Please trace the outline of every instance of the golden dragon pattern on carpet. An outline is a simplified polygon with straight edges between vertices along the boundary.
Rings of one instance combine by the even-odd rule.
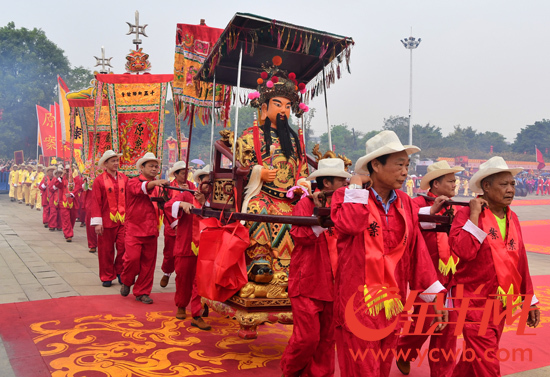
[[[176,320],[171,312],[147,312],[144,319],[130,314],[124,316],[96,315],[76,318],[70,323],[57,320],[34,323],[29,327],[36,336],[33,339],[42,356],[49,364],[52,377],[102,376],[107,377],[151,377],[202,375],[267,367],[268,362],[275,362],[272,367],[276,368],[292,331],[292,326],[274,325],[266,324],[260,328],[258,340],[242,340],[237,336],[238,324],[233,320],[214,316],[207,319],[213,329],[207,333],[191,326],[191,319]]]

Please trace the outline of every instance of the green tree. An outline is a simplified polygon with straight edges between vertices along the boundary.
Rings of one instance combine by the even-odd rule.
[[[365,153],[364,148],[359,146],[364,145],[361,141],[363,133],[350,129],[347,124],[343,124],[339,125],[335,125],[331,127],[331,138],[335,153],[344,155],[351,160],[355,161]],[[324,132],[321,136],[320,150],[323,155],[329,149],[328,140],[328,133]]]
[[[545,119],[536,122],[532,125],[528,125],[524,128],[516,135],[516,139],[512,145],[512,150],[517,153],[526,153],[529,155],[535,155],[535,145],[544,154],[546,154],[546,148],[550,149],[550,120]]]
[[[403,143],[409,140],[409,128],[408,130],[409,118],[402,116],[392,116],[384,119],[384,123],[383,130],[390,130],[396,133],[399,138]],[[413,141],[414,139],[414,133],[413,135]]]
[[[56,95],[57,75],[67,76],[70,71],[69,62],[60,48],[46,37],[44,31],[37,29],[30,30],[25,28],[16,29],[15,24],[11,21],[7,26],[0,28],[0,108],[4,112],[0,121],[0,149],[4,155],[12,155],[14,150],[22,149],[26,156],[35,155],[37,134],[36,103],[46,106],[57,100]]]
[[[454,131],[445,137],[444,142],[445,142],[444,146],[450,148],[457,148],[464,151],[465,154],[476,141],[477,132],[470,126],[464,128],[459,125],[456,126],[454,126]]]
[[[72,91],[76,91],[81,90],[87,88],[91,86],[91,80],[94,79],[94,75],[92,71],[82,66],[78,66],[71,69],[66,77],[62,77],[68,87]]]

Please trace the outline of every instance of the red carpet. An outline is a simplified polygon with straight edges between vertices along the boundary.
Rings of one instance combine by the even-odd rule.
[[[530,200],[526,199],[528,200],[517,199],[517,198],[512,202],[511,206],[522,206],[541,205],[550,205],[550,199]]]
[[[550,220],[535,220],[533,221],[524,221],[520,222],[525,245],[527,251],[544,254],[550,254],[550,244],[548,235],[550,234]]]
[[[212,325],[212,331],[206,332],[190,326],[191,319],[176,320],[172,293],[152,295],[156,302],[152,305],[145,305],[136,301],[132,297],[124,298],[116,295],[76,297],[0,305],[0,332],[9,358],[17,377],[65,376],[84,377],[179,376],[212,374],[248,376],[280,376],[279,361],[292,330],[292,326],[276,325],[265,325],[260,328],[258,340],[242,340],[236,336],[238,325],[236,321],[223,318],[215,313],[205,320]]]
[[[506,349],[511,353],[507,361],[501,361],[501,372],[502,376],[538,368],[550,365],[550,349],[548,346],[548,340],[550,336],[550,275],[532,276],[535,292],[540,302],[539,306],[541,310],[541,324],[535,329],[527,328],[526,333],[536,334],[532,336],[516,334],[517,325],[506,326],[500,344],[501,352],[499,356],[502,359],[506,359]],[[421,377],[430,375],[427,356],[422,365],[419,366],[420,360],[411,364],[411,369],[410,376],[416,376]],[[531,349],[533,354],[530,362],[526,356],[524,361],[520,361],[519,352],[518,350],[514,359],[513,361],[512,353],[514,349]],[[389,377],[401,377],[403,376],[394,365]],[[462,336],[457,341],[457,348],[461,349],[463,346]],[[427,349],[428,342],[426,342],[421,352],[422,355]]]
[[[106,296],[75,297],[0,305],[0,332],[11,364],[17,377],[159,377],[216,374],[227,376],[280,376],[279,361],[292,330],[292,326],[274,325],[264,325],[260,327],[258,339],[245,341],[236,336],[237,322],[212,314],[207,320],[214,328],[208,333],[190,326],[190,318],[183,321],[176,320],[174,316],[173,293],[153,294],[154,305],[145,305],[135,301],[132,297]],[[530,348],[532,352],[532,361],[507,361],[501,363],[503,375],[550,365],[550,351],[547,340],[550,336],[550,276],[536,276],[532,278],[541,304],[542,323],[536,330],[528,330],[536,336],[520,336],[515,334],[515,326],[506,329],[500,347],[511,349]],[[412,365],[411,376],[429,376],[427,361],[420,366],[418,361]],[[394,368],[391,377],[403,376]]]

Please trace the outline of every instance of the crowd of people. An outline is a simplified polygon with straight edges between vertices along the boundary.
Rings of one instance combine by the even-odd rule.
[[[504,323],[503,314],[511,304],[517,306],[528,296],[528,325],[535,328],[541,320],[530,276],[518,218],[510,208],[521,169],[510,169],[501,157],[492,157],[467,181],[470,192],[480,194],[461,209],[449,207],[446,203],[456,195],[461,167],[450,167],[446,161],[435,162],[417,183],[428,194],[413,199],[402,190],[407,178],[409,155],[420,150],[412,146],[403,146],[392,131],[384,131],[366,142],[366,154],[357,161],[354,175],[348,174],[341,158],[326,158],[319,161],[318,169],[307,176],[306,181],[315,182],[316,190],[297,202],[293,211],[293,216],[312,216],[316,207],[330,206],[334,228],[294,225],[290,231],[294,244],[288,289],[294,317],[294,330],[281,361],[284,376],[333,375],[337,347],[342,376],[389,376],[393,357],[381,359],[375,353],[396,350],[398,368],[404,375],[410,372],[410,364],[430,336],[430,321],[419,321],[422,302],[431,303],[428,312],[440,322],[434,330],[441,335],[431,337],[429,350],[457,352],[457,311],[448,309],[465,304],[468,308],[462,332],[466,346],[479,356],[472,361],[450,359],[429,362],[432,376],[499,376],[500,367],[496,355]],[[141,175],[130,178],[118,171],[120,155],[110,150],[104,153],[97,166],[103,171],[92,182],[80,174],[76,166],[11,165],[9,198],[14,204],[42,210],[43,223],[51,232],[62,231],[67,242],[71,242],[76,218],[86,229],[89,251],[98,255],[100,282],[107,289],[117,280],[124,298],[132,292],[135,299],[145,304],[153,304],[151,295],[157,252],[157,239],[164,223],[164,243],[161,286],[165,288],[175,272],[177,319],[186,319],[189,304],[193,325],[205,331],[212,328],[203,318],[209,314],[197,292],[196,269],[199,241],[198,218],[190,210],[202,207],[208,200],[198,187],[210,183],[210,166],[189,173],[184,161],[178,161],[166,173],[167,179],[159,179],[160,161],[149,151],[136,163]],[[373,339],[361,336],[361,328],[371,331],[389,328],[403,310],[407,289],[418,292],[408,334],[400,336],[396,329]],[[436,224],[419,222],[419,215],[444,215],[453,212],[454,220],[449,233],[432,231]],[[496,294],[497,308],[487,323],[490,333],[480,333],[482,309]],[[170,186],[180,190],[169,190],[169,200],[162,209],[151,198],[160,196],[159,189]],[[352,353],[366,349],[375,350],[359,359]],[[328,192],[332,193],[323,203],[320,198]],[[411,336],[417,325],[423,329]]]
[[[10,165],[9,196],[12,203],[23,204],[42,212],[42,223],[52,232],[61,231],[67,242],[72,242],[76,220],[86,229],[89,253],[98,253],[99,279],[104,287],[109,288],[116,280],[121,286],[120,294],[127,297],[132,290],[136,300],[146,304],[153,304],[151,293],[157,256],[157,239],[164,220],[164,243],[161,286],[166,287],[172,273],[177,272],[175,300],[178,310],[176,315],[177,319],[186,319],[186,305],[192,304],[192,325],[204,330],[210,330],[210,326],[202,318],[208,315],[208,308],[202,306],[197,292],[194,274],[196,263],[198,242],[191,233],[193,218],[189,209],[202,206],[206,200],[204,194],[197,190],[195,184],[209,179],[210,166],[198,170],[185,169],[186,163],[180,160],[166,173],[170,180],[158,179],[161,162],[149,151],[135,165],[142,172],[138,177],[130,178],[118,171],[120,155],[110,150],[104,153],[98,164],[100,174],[93,181],[81,175],[77,165],[52,165],[47,167],[32,164]],[[161,209],[151,198],[160,196],[159,189],[163,185],[194,191],[168,191],[172,200]],[[178,222],[184,224],[178,234]]]
[[[483,163],[467,182],[464,194],[475,193],[467,206],[457,207],[448,203],[457,193],[462,167],[450,167],[446,160],[432,164],[417,184],[428,195],[413,198],[402,190],[407,181],[410,155],[420,150],[415,146],[403,146],[393,131],[384,131],[366,141],[366,154],[355,163],[355,176],[348,173],[341,158],[319,159],[318,169],[302,177],[293,188],[301,199],[293,201],[292,216],[312,217],[316,207],[330,207],[333,227],[297,225],[288,228],[293,247],[288,279],[288,294],[292,307],[294,328],[281,361],[283,376],[330,376],[334,374],[337,347],[341,376],[388,376],[396,354],[396,365],[403,374],[409,374],[411,362],[431,335],[429,351],[457,353],[457,325],[464,337],[464,346],[476,355],[472,360],[449,358],[429,361],[432,376],[500,376],[500,365],[496,356],[506,317],[514,308],[525,307],[527,326],[536,327],[540,322],[538,299],[534,293],[518,218],[511,209],[521,168],[509,168],[503,158],[496,156]],[[211,182],[210,165],[190,173],[183,161],[176,162],[166,173],[166,179],[159,179],[161,161],[151,152],[145,153],[135,164],[141,175],[131,178],[119,172],[120,155],[109,149],[97,163],[102,172],[92,181],[80,174],[76,166],[13,165],[10,169],[10,198],[12,203],[42,210],[43,223],[51,232],[62,231],[67,242],[71,242],[76,218],[86,230],[89,251],[98,255],[99,279],[106,289],[118,280],[121,295],[126,298],[131,292],[137,301],[152,305],[151,293],[157,256],[157,239],[164,224],[164,242],[161,287],[166,287],[175,272],[176,319],[185,319],[190,305],[191,325],[208,331],[212,327],[203,319],[209,314],[197,291],[196,270],[200,241],[199,218],[191,210],[209,204],[200,187]],[[421,215],[450,215],[454,219],[448,232],[434,232],[436,223],[420,221]],[[262,182],[277,183],[277,170],[260,165],[252,170]],[[399,315],[413,308],[409,330],[400,335]],[[262,252],[265,260],[265,246],[254,240],[254,250],[248,248],[247,256]],[[161,188],[168,191],[169,200],[161,207],[153,199],[161,196]],[[264,205],[281,206],[275,199],[264,199]],[[487,302],[494,302],[494,309],[485,317]],[[423,314],[435,319],[435,325],[425,318],[421,320]],[[457,320],[459,310],[465,313],[461,322]],[[276,133],[271,138],[281,149]],[[250,227],[251,240],[258,235]],[[256,203],[245,195],[245,203]],[[413,304],[407,308],[410,294]],[[429,308],[422,313],[424,303]]]

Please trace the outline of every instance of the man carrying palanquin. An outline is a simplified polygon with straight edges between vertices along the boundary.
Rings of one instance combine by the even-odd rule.
[[[539,301],[534,294],[525,248],[517,215],[510,209],[515,193],[515,177],[523,168],[510,169],[502,157],[496,156],[480,165],[480,169],[471,178],[470,187],[473,192],[482,192],[482,196],[470,200],[469,206],[458,211],[452,225],[449,237],[452,252],[461,258],[454,276],[458,285],[463,285],[463,299],[455,298],[455,307],[460,308],[464,305],[468,306],[463,332],[464,342],[464,349],[472,350],[476,357],[467,361],[461,356],[452,376],[501,376],[498,355],[499,344],[505,323],[504,316],[495,321],[495,316],[503,314],[504,309],[512,311],[515,306],[524,302],[526,294],[532,296],[524,303],[530,306],[527,321],[527,326],[536,327],[540,322],[540,312],[536,305]],[[496,301],[495,309],[491,311],[487,330],[483,336],[480,332],[485,308],[489,298]],[[457,298],[457,292],[453,289],[452,296]]]

